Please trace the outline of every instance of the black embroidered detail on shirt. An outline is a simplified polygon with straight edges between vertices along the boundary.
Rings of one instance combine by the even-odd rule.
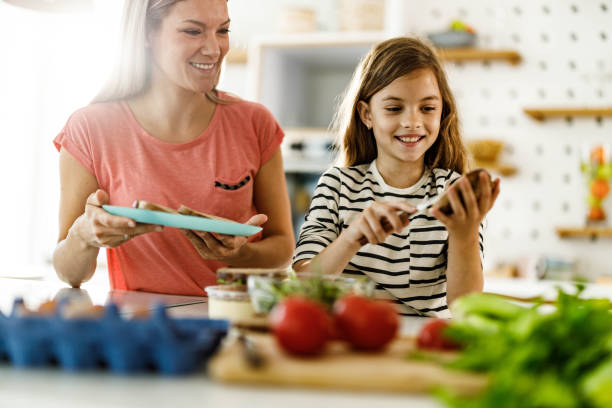
[[[218,181],[215,181],[215,187],[219,187],[226,190],[236,190],[243,186],[250,181],[251,177],[250,176],[246,176],[242,181],[237,184],[234,185],[230,185],[222,183]]]

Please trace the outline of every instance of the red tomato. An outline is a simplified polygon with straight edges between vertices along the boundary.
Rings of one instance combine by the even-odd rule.
[[[417,338],[417,343],[418,347],[427,349],[448,350],[454,350],[459,348],[458,345],[444,335],[445,329],[449,326],[450,322],[445,319],[432,319],[423,326],[420,331]]]
[[[354,348],[362,350],[377,350],[381,349],[386,345],[396,336],[399,324],[397,314],[392,305],[386,302],[376,301],[360,296],[349,294],[339,299],[334,306],[334,312],[335,322],[341,337],[349,342]]]
[[[291,353],[301,355],[314,355],[322,352],[328,339],[333,331],[331,318],[327,313],[324,307],[315,301],[301,297],[289,297],[276,306],[271,312],[270,317],[270,324],[278,342],[283,349]]]

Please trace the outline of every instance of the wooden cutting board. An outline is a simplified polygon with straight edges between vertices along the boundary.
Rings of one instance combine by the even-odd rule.
[[[265,362],[262,368],[254,368],[248,364],[245,357],[242,343],[238,341],[228,341],[208,364],[209,375],[214,379],[226,382],[250,383],[358,390],[366,390],[423,393],[441,385],[446,386],[464,395],[472,395],[483,389],[487,382],[485,376],[445,369],[442,364],[429,361],[406,359],[407,354],[416,347],[414,338],[403,337],[393,341],[385,351],[377,353],[363,353],[350,350],[343,342],[332,342],[321,356],[304,358],[290,356],[278,347],[272,334],[249,334],[249,338]]]

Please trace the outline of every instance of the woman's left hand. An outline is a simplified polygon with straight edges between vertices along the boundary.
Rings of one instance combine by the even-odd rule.
[[[498,196],[500,189],[500,179],[498,178],[491,183],[490,179],[485,172],[480,172],[479,177],[480,189],[483,193],[478,201],[467,177],[463,177],[450,187],[447,194],[453,212],[449,215],[444,214],[438,209],[432,209],[431,214],[445,225],[450,234],[464,237],[477,236],[479,227],[485,216],[492,207]],[[459,194],[463,197],[463,204]]]
[[[248,237],[213,233],[200,231],[196,231],[181,229],[181,231],[190,241],[198,252],[204,259],[221,261],[230,265],[233,260],[240,258],[240,252],[243,247],[248,241]],[[265,223],[269,218],[263,214],[256,214],[249,219],[245,224],[259,226]]]

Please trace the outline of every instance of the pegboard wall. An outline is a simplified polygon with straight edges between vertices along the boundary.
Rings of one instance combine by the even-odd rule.
[[[478,34],[478,45],[484,48],[514,49],[522,55],[522,63],[514,66],[504,62],[477,62],[447,63],[446,68],[460,111],[465,138],[496,138],[506,143],[501,159],[518,167],[518,172],[515,176],[502,179],[501,192],[496,205],[489,215],[485,238],[486,269],[500,262],[514,262],[524,257],[543,256],[577,259],[582,265],[584,274],[592,279],[604,274],[612,276],[612,242],[609,238],[596,241],[559,239],[554,231],[557,226],[584,226],[586,210],[586,184],[579,167],[582,153],[589,143],[605,142],[612,147],[612,117],[546,119],[543,123],[535,121],[522,112],[524,107],[612,107],[612,1],[531,0],[527,1],[441,0],[414,2],[388,1],[392,14],[402,16],[398,21],[386,20],[397,34],[404,33],[422,36],[426,33],[445,30],[452,20],[459,19],[475,28]],[[604,206],[610,219],[612,215],[612,199],[608,197]]]

